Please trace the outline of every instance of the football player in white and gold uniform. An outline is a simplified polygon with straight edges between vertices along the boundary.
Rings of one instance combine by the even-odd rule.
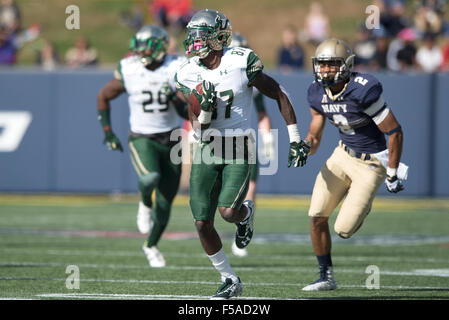
[[[186,105],[176,97],[176,89],[174,81],[174,75],[179,66],[184,62],[185,58],[166,54],[169,40],[169,34],[159,26],[148,25],[141,28],[132,39],[130,49],[134,54],[121,60],[114,74],[114,79],[110,80],[100,91],[98,97],[98,114],[105,136],[105,142],[110,149],[123,151],[120,141],[112,130],[110,118],[110,107],[109,102],[125,92],[129,94],[130,119],[129,146],[132,163],[139,177],[138,182],[138,187],[141,194],[137,218],[137,225],[140,232],[148,235],[148,239],[142,247],[151,267],[164,267],[166,263],[164,258],[156,247],[168,223],[172,202],[177,192],[181,173],[181,164],[174,164],[170,158],[170,151],[177,141],[170,141],[170,136],[173,130],[180,127],[181,116],[187,119],[187,112]],[[155,203],[151,202],[154,189],[156,193]]]
[[[222,248],[222,242],[214,226],[214,218],[217,207],[224,221],[237,224],[235,243],[240,248],[245,248],[249,243],[253,234],[254,204],[252,201],[244,201],[248,188],[251,167],[256,159],[252,158],[249,133],[252,108],[253,85],[263,94],[277,101],[282,115],[286,121],[290,137],[289,165],[300,166],[305,165],[309,148],[300,138],[293,108],[286,94],[276,81],[263,72],[263,64],[252,49],[239,47],[228,48],[232,37],[231,24],[226,16],[214,10],[204,9],[194,15],[187,26],[187,37],[184,43],[187,55],[191,58],[182,65],[176,74],[176,86],[188,100],[193,92],[202,107],[198,116],[190,112],[190,117],[195,129],[208,127],[208,135],[198,135],[201,141],[195,152],[190,177],[190,205],[202,246],[216,269],[221,275],[222,284],[212,298],[225,299],[241,295],[243,286],[239,278],[232,269]],[[202,83],[202,93],[196,90],[198,83]],[[229,154],[229,146],[236,150],[236,154]],[[214,160],[209,162],[205,158]]]
[[[339,131],[340,141],[333,153],[325,163],[317,176],[313,190],[309,211],[311,240],[317,260],[320,273],[320,278],[303,288],[304,291],[333,290],[337,288],[331,255],[332,242],[329,226],[329,217],[339,204],[342,203],[334,224],[334,230],[341,238],[348,239],[357,232],[370,212],[377,191],[384,180],[388,191],[394,194],[404,189],[398,169],[402,152],[403,133],[401,126],[390,107],[383,101],[383,86],[372,74],[364,74],[352,71],[355,56],[347,43],[338,39],[329,39],[322,42],[317,48],[313,63],[315,80],[308,88],[308,99],[312,118],[306,139],[310,142],[312,155],[319,147],[327,118]],[[388,156],[388,163],[385,167],[381,160]],[[385,135],[389,136],[387,144]]]

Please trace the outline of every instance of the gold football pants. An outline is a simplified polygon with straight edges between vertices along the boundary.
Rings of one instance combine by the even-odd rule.
[[[341,207],[334,225],[334,229],[337,234],[343,238],[349,238],[359,229],[370,210],[377,191],[385,178],[386,170],[378,160],[373,156],[368,160],[363,160],[350,155],[345,150],[341,143],[335,149],[333,153],[323,166],[318,175],[313,190],[309,212],[309,217],[329,217],[334,210],[339,204],[343,200]]]

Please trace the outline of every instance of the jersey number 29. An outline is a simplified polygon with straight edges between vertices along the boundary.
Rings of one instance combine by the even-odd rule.
[[[152,91],[142,91],[142,94],[146,94],[150,96],[149,97],[148,99],[142,102],[143,111],[146,112],[152,113],[156,110],[158,112],[166,112],[168,109],[168,100],[166,96],[160,91],[158,91],[157,98],[158,105],[165,106],[165,107],[159,109],[153,108],[148,107],[148,106],[153,104],[153,95]]]

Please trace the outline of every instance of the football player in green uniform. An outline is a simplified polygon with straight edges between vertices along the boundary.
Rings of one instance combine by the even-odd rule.
[[[254,89],[253,99],[258,119],[258,129],[263,142],[263,154],[268,160],[272,160],[275,156],[273,136],[271,132],[271,122],[266,109],[263,96],[257,89]],[[256,154],[256,163],[251,168],[249,187],[245,200],[250,200],[255,203],[257,180],[259,172],[259,162],[257,159],[257,152]],[[233,31],[230,47],[237,47],[250,48],[248,41],[242,34]],[[245,257],[249,255],[246,248],[239,249],[234,240],[231,248],[233,254],[239,257]]]
[[[191,111],[190,116],[195,130],[208,127],[197,135],[200,141],[195,151],[190,177],[190,205],[202,247],[221,276],[222,283],[214,295],[213,299],[226,299],[241,295],[243,287],[241,280],[232,269],[222,247],[222,242],[214,226],[214,218],[217,207],[224,220],[237,226],[235,241],[238,248],[244,248],[250,243],[254,229],[254,203],[249,200],[244,202],[248,189],[251,167],[255,163],[251,143],[252,137],[248,134],[252,108],[253,87],[257,88],[261,93],[277,101],[280,111],[286,122],[290,138],[290,147],[288,166],[301,166],[305,165],[309,148],[300,137],[294,110],[285,92],[276,81],[263,72],[263,64],[254,52],[247,48],[228,48],[232,38],[231,22],[221,13],[214,10],[204,9],[194,15],[187,26],[187,33],[185,43],[186,55],[192,57],[180,67],[176,74],[176,86],[189,100],[192,92],[201,105],[201,111],[197,116]],[[202,91],[195,88],[202,83]]]
[[[97,107],[99,119],[105,135],[104,141],[110,149],[123,151],[122,144],[112,130],[110,118],[110,101],[116,98],[123,93],[128,93],[129,97],[130,119],[130,130],[128,139],[131,161],[138,175],[138,186],[141,196],[141,200],[138,208],[137,225],[140,232],[148,235],[148,239],[142,247],[151,267],[164,267],[166,263],[164,258],[158,249],[157,245],[168,223],[170,215],[172,202],[178,190],[181,172],[181,164],[174,164],[170,158],[170,151],[177,141],[170,141],[170,135],[172,131],[180,127],[181,117],[188,118],[186,104],[177,98],[174,77],[177,68],[184,62],[185,58],[166,54],[170,35],[162,28],[155,25],[146,25],[141,28],[132,39],[130,49],[134,54],[121,60],[114,74],[114,78],[105,84],[98,95]],[[151,199],[155,190],[155,204]]]

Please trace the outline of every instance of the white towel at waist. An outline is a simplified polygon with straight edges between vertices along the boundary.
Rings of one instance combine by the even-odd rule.
[[[407,180],[409,167],[403,163],[401,161],[400,163],[397,170],[397,176],[399,180]],[[380,161],[382,165],[386,168],[388,167],[389,157],[388,149],[378,153],[372,154],[374,156]]]

